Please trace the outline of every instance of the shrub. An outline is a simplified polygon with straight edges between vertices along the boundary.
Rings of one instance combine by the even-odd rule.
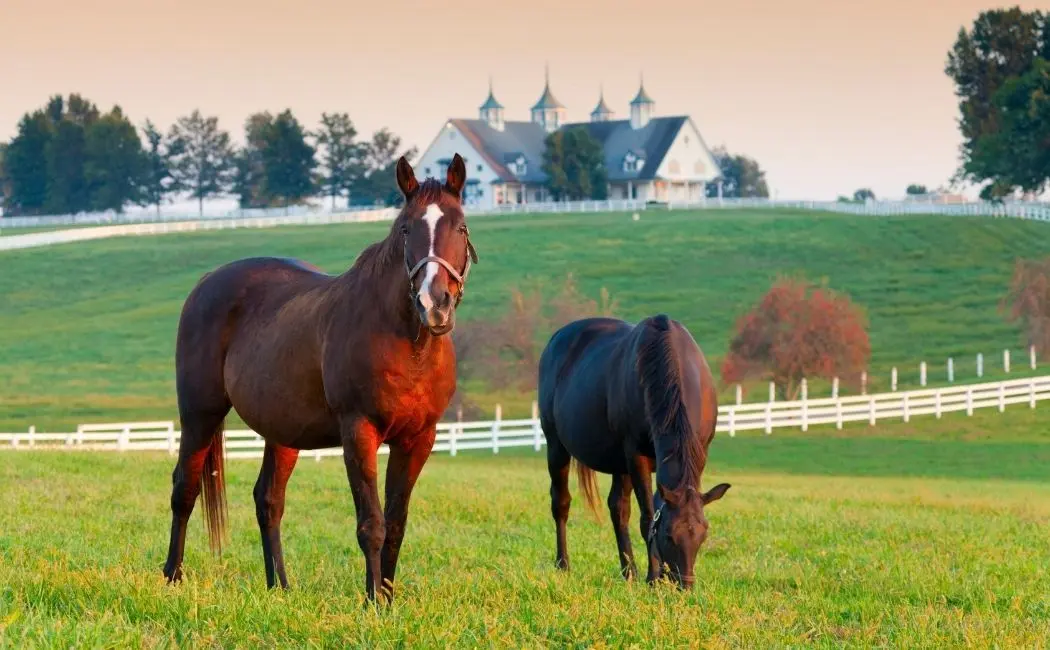
[[[1007,321],[1012,322],[1020,322],[1028,345],[1035,346],[1037,353],[1045,359],[1050,353],[1050,257],[1042,260],[1017,260],[1008,292],[1004,298],[1002,307],[1007,311]]]
[[[804,280],[778,279],[753,309],[738,321],[735,335],[721,369],[722,381],[729,383],[758,379],[772,380],[783,398],[796,399],[802,378],[820,377],[829,379],[836,376],[847,383],[856,384],[870,357],[870,346],[865,315],[844,295],[835,293],[824,287],[816,287]]]

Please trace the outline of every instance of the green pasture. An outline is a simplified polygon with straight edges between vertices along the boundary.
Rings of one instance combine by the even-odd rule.
[[[985,379],[1002,379],[1002,348],[1013,348],[1014,376],[1030,371],[1019,329],[1005,322],[999,308],[1016,258],[1050,255],[1050,228],[1046,224],[1006,219],[927,216],[876,217],[780,210],[671,211],[650,210],[635,223],[627,213],[477,217],[470,224],[482,261],[472,272],[460,319],[498,316],[507,308],[511,287],[544,289],[552,296],[571,272],[586,295],[594,297],[606,286],[628,320],[663,312],[686,323],[717,370],[737,318],[760,297],[779,273],[800,273],[848,293],[868,311],[873,352],[870,390],[888,389],[890,368],[900,365],[900,386],[917,386],[919,360],[929,361],[930,382],[945,383],[944,360],[956,357],[956,382],[975,381],[974,355],[985,353]],[[0,430],[57,430],[97,420],[174,419],[173,349],[178,316],[183,299],[202,273],[231,260],[255,254],[303,258],[333,273],[344,270],[364,246],[386,234],[388,223],[237,230],[91,241],[0,254]],[[476,382],[467,386],[471,398],[488,408],[500,401],[507,417],[528,412],[529,393],[498,392]],[[757,399],[766,394],[764,386],[756,386]],[[828,389],[817,384],[810,394]]]
[[[1011,408],[1007,412],[852,427],[785,434],[720,436],[713,443],[704,485],[727,481],[734,487],[708,510],[711,533],[698,562],[698,587],[685,595],[665,585],[626,584],[619,578],[615,542],[604,512],[596,522],[576,498],[569,521],[570,574],[557,572],[544,456],[528,450],[432,457],[416,488],[400,565],[397,600],[379,611],[362,603],[363,567],[345,473],[340,459],[301,460],[289,488],[283,531],[291,591],[267,593],[251,494],[260,461],[229,460],[230,546],[220,560],[209,555],[199,508],[190,523],[185,583],[169,588],[160,576],[168,539],[171,459],[161,454],[0,451],[0,647],[287,647],[772,648],[776,647],[1045,648],[1050,642],[1050,471],[1050,410]],[[631,527],[636,554],[644,546],[635,525]]]

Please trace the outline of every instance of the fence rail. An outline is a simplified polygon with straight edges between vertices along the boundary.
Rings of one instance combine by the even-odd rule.
[[[995,408],[1002,413],[1009,405],[1026,405],[1033,410],[1040,401],[1050,399],[1050,375],[1037,377],[937,388],[854,396],[808,399],[803,383],[803,399],[792,401],[724,405],[719,407],[718,431],[734,438],[738,432],[760,431],[770,435],[775,429],[798,428],[805,431],[814,426],[834,425],[840,430],[846,422],[866,422],[872,426],[887,420],[910,421],[912,417],[933,416],[940,418],[944,413],[965,411],[970,416],[975,410]],[[0,433],[0,449],[55,449],[117,451],[164,451],[174,456],[181,434],[171,421],[91,424],[79,425],[76,431],[67,433],[38,433],[32,428],[27,433]],[[454,456],[460,451],[485,449],[497,455],[501,449],[527,447],[538,451],[546,444],[534,404],[532,418],[503,420],[498,409],[494,420],[467,422],[446,422],[439,424],[434,451]],[[265,441],[252,430],[231,430],[226,432],[226,449],[228,458],[258,458],[262,456]],[[319,461],[326,456],[342,456],[341,447],[304,451],[302,455]],[[379,453],[389,453],[384,445]]]
[[[67,229],[0,237],[0,250],[18,249],[117,236],[152,235],[174,232],[244,228],[266,228],[294,225],[320,225],[392,220],[396,214],[395,208],[337,210],[322,205],[290,209],[234,211],[221,217],[179,214],[165,215],[148,214],[122,215],[111,213],[34,217],[0,217],[0,228],[60,227],[66,225],[80,226],[93,225],[98,227]],[[546,213],[638,212],[657,209],[799,209],[871,216],[886,216],[927,214],[1027,219],[1050,222],[1050,204],[1022,202],[1003,203],[979,202],[954,204],[918,201],[875,201],[864,203],[849,203],[830,201],[789,201],[765,199],[725,199],[712,198],[696,201],[674,201],[653,205],[639,200],[616,200],[506,204],[487,208],[467,207],[470,215],[500,215]]]

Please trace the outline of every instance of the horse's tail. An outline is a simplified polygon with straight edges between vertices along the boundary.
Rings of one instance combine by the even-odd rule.
[[[213,437],[205,460],[201,479],[203,487],[203,500],[210,547],[214,553],[221,554],[222,546],[226,536],[228,519],[225,484],[224,451],[224,422],[220,422],[218,428]]]
[[[596,518],[600,519],[599,510],[599,500],[596,476],[596,472],[574,458],[572,462],[575,466],[579,487],[585,499],[588,508]]]
[[[697,471],[702,460],[703,451],[697,448],[697,443],[683,399],[680,361],[676,355],[671,336],[673,326],[668,316],[660,314],[645,321],[637,364],[647,418],[654,437],[677,436],[676,444],[690,470]]]

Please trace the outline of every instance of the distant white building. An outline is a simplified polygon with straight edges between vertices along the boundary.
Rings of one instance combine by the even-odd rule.
[[[468,177],[463,199],[467,204],[483,207],[509,203],[541,202],[550,200],[545,186],[547,179],[541,168],[545,139],[550,132],[582,125],[604,146],[609,198],[663,201],[676,200],[698,200],[705,195],[706,185],[720,177],[720,169],[691,118],[687,116],[655,117],[655,104],[641,83],[636,97],[629,103],[629,119],[615,119],[602,94],[588,122],[571,123],[566,120],[566,109],[551,92],[548,76],[541,98],[532,108],[530,121],[506,121],[503,105],[496,101],[490,84],[488,97],[480,107],[478,119],[450,118],[414,165],[421,175],[440,177],[457,152],[466,160]]]

